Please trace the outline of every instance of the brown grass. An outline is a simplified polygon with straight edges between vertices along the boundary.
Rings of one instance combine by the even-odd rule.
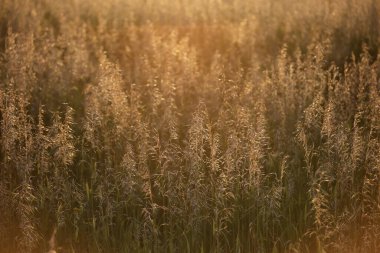
[[[61,2],[52,0],[0,0],[0,252],[204,252],[379,252],[380,246],[380,97],[378,45],[379,41],[379,2],[375,0],[302,1],[190,0],[179,1],[97,0],[74,0]]]

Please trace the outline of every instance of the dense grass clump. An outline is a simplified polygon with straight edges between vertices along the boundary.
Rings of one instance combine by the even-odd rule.
[[[375,253],[380,251],[380,61],[378,56],[380,2],[376,0],[299,1],[195,0],[172,1],[134,0],[0,0],[0,252],[102,252],[316,252],[362,252]]]

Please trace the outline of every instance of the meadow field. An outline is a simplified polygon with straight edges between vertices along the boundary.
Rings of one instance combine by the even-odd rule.
[[[0,253],[119,253],[380,253],[380,0],[25,0],[0,0]]]

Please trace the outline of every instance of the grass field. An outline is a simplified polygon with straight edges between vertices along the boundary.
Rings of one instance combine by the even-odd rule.
[[[0,253],[39,253],[51,250],[64,253],[183,253],[380,253],[380,81],[380,0],[43,0],[0,0]]]

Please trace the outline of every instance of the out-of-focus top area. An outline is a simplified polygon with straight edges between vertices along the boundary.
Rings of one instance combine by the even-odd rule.
[[[130,37],[132,29],[138,29],[144,26],[150,26],[158,33],[163,35],[176,31],[180,36],[187,35],[191,43],[198,45],[205,61],[210,61],[209,56],[213,55],[215,51],[222,53],[234,47],[244,51],[244,56],[255,54],[262,63],[270,61],[273,57],[277,56],[280,49],[286,44],[290,52],[299,48],[302,52],[306,51],[309,45],[315,42],[324,43],[329,46],[333,53],[331,57],[338,65],[342,65],[351,52],[358,53],[361,49],[364,42],[370,49],[371,54],[376,55],[379,38],[379,19],[378,15],[379,5],[379,0],[268,0],[181,0],[177,1],[163,0],[71,0],[64,1],[47,0],[1,0],[0,15],[0,50],[4,52],[5,44],[5,35],[11,27],[14,32],[32,32],[37,36],[47,29],[53,32],[55,36],[67,36],[72,30],[76,30],[76,35],[83,37],[83,33],[96,37],[101,40],[105,50],[114,55],[120,54],[116,49],[122,47]]]

